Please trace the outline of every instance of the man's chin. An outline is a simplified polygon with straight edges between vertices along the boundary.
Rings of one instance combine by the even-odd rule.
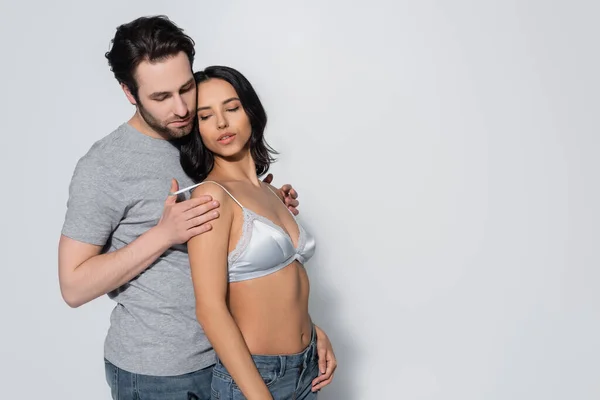
[[[192,126],[190,125],[191,126],[181,128],[179,129],[169,129],[168,132],[169,136],[174,139],[180,139],[190,134],[192,130]]]

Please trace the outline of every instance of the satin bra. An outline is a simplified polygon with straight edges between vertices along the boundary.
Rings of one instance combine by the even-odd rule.
[[[316,246],[315,238],[303,228],[294,215],[290,212],[298,227],[299,235],[296,247],[294,245],[292,239],[281,227],[265,217],[243,206],[230,192],[217,182],[211,181],[206,181],[193,186],[190,189],[206,183],[213,183],[219,186],[241,207],[243,214],[243,224],[241,236],[236,246],[228,255],[228,270],[229,282],[237,282],[266,276],[280,270],[295,261],[304,264],[314,255]],[[269,188],[275,196],[279,197]]]

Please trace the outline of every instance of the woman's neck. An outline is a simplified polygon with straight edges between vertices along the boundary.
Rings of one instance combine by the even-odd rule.
[[[246,181],[260,187],[260,182],[256,172],[256,166],[249,150],[244,152],[244,154],[229,158],[223,158],[216,155],[214,157],[214,166],[210,174],[216,178],[227,181]]]

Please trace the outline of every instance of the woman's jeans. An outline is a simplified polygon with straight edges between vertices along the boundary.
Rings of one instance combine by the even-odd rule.
[[[313,326],[311,342],[303,352],[291,355],[276,355],[272,356],[254,355],[252,357],[260,374],[275,400],[312,400],[317,399],[317,393],[311,392],[312,382],[319,374],[318,365],[318,357],[316,349],[316,334]],[[246,399],[222,363],[218,360],[213,370],[211,390],[213,400],[231,400]]]

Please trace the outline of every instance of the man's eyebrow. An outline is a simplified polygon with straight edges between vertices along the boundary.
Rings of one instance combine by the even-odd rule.
[[[239,101],[239,98],[235,97],[232,97],[222,102],[223,106],[224,105],[233,101]],[[197,108],[197,112],[200,111],[208,109],[210,109],[211,108],[207,106],[205,107],[201,107]]]
[[[195,84],[195,80],[193,77],[185,83],[180,87],[180,89],[189,86],[193,83]]]
[[[170,92],[155,92],[151,94],[150,97],[154,97],[152,98],[166,96],[170,94]]]
[[[168,95],[171,93],[169,92],[155,92],[151,94],[150,97],[159,97],[163,96]],[[195,83],[195,81],[193,77],[180,87],[180,90],[189,86],[193,83]]]

